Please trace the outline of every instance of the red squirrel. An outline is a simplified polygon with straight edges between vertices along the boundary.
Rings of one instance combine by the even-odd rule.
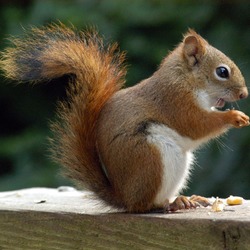
[[[184,35],[182,42],[170,53],[166,57],[153,75],[132,87],[122,88],[125,82],[126,69],[124,65],[124,53],[118,51],[116,44],[106,46],[96,32],[78,32],[61,24],[53,24],[46,27],[30,29],[20,38],[12,38],[13,47],[7,48],[1,53],[1,69],[6,77],[21,82],[37,83],[66,75],[73,75],[67,91],[68,100],[58,103],[58,119],[52,126],[56,138],[52,139],[54,158],[65,167],[69,176],[75,180],[82,186],[92,191],[104,202],[116,208],[129,212],[147,212],[155,210],[173,211],[197,206],[196,202],[184,196],[175,197],[186,187],[194,159],[193,151],[206,142],[224,133],[232,127],[239,128],[249,125],[249,117],[239,110],[221,111],[217,109],[223,107],[226,102],[233,102],[248,97],[248,91],[243,77],[238,67],[224,54],[212,46],[192,29]]]

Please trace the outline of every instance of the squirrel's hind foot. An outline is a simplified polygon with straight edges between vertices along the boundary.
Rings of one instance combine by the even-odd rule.
[[[166,206],[164,207],[164,211],[165,213],[174,212],[178,210],[188,209],[192,209],[201,206],[206,206],[210,205],[209,201],[205,197],[194,195],[189,198],[185,196],[179,196],[171,203],[167,202]]]

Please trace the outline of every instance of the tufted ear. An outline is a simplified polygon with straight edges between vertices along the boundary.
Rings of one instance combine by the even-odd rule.
[[[206,46],[208,43],[200,36],[194,31],[193,30],[189,30],[189,31],[184,37],[183,44],[183,53],[184,57],[187,61],[188,65],[192,67],[196,65],[202,60],[202,56],[205,54],[206,50]]]

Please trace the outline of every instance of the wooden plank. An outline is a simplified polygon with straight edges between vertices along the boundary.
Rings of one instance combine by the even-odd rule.
[[[214,213],[210,208],[201,208],[170,214],[128,214],[116,211],[98,204],[91,193],[77,191],[73,189],[63,188],[64,192],[57,189],[34,188],[31,189],[0,193],[0,250],[12,250],[63,249],[67,250],[76,249],[174,249],[250,249],[250,201],[245,201],[243,205],[230,207],[226,207],[226,211]]]

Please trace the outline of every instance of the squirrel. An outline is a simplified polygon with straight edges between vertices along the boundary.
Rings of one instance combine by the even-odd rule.
[[[67,174],[83,187],[94,192],[103,203],[130,213],[143,213],[156,210],[173,211],[197,207],[196,201],[184,196],[178,196],[187,185],[194,158],[193,154],[195,150],[208,141],[219,136],[232,127],[239,128],[249,125],[249,117],[239,110],[220,110],[228,102],[233,102],[248,97],[248,90],[241,72],[232,60],[211,45],[194,30],[189,29],[175,49],[167,55],[152,76],[131,87],[124,88],[126,71],[125,60],[125,53],[119,51],[117,44],[106,45],[96,31],[79,32],[73,27],[67,27],[60,23],[38,28],[34,27],[24,33],[23,37],[11,38],[13,46],[5,49],[1,54],[0,67],[7,78],[21,82],[39,83],[66,75],[72,76],[67,91],[67,100],[58,103],[58,119],[51,125],[55,136],[52,140],[53,157],[67,169]]]

